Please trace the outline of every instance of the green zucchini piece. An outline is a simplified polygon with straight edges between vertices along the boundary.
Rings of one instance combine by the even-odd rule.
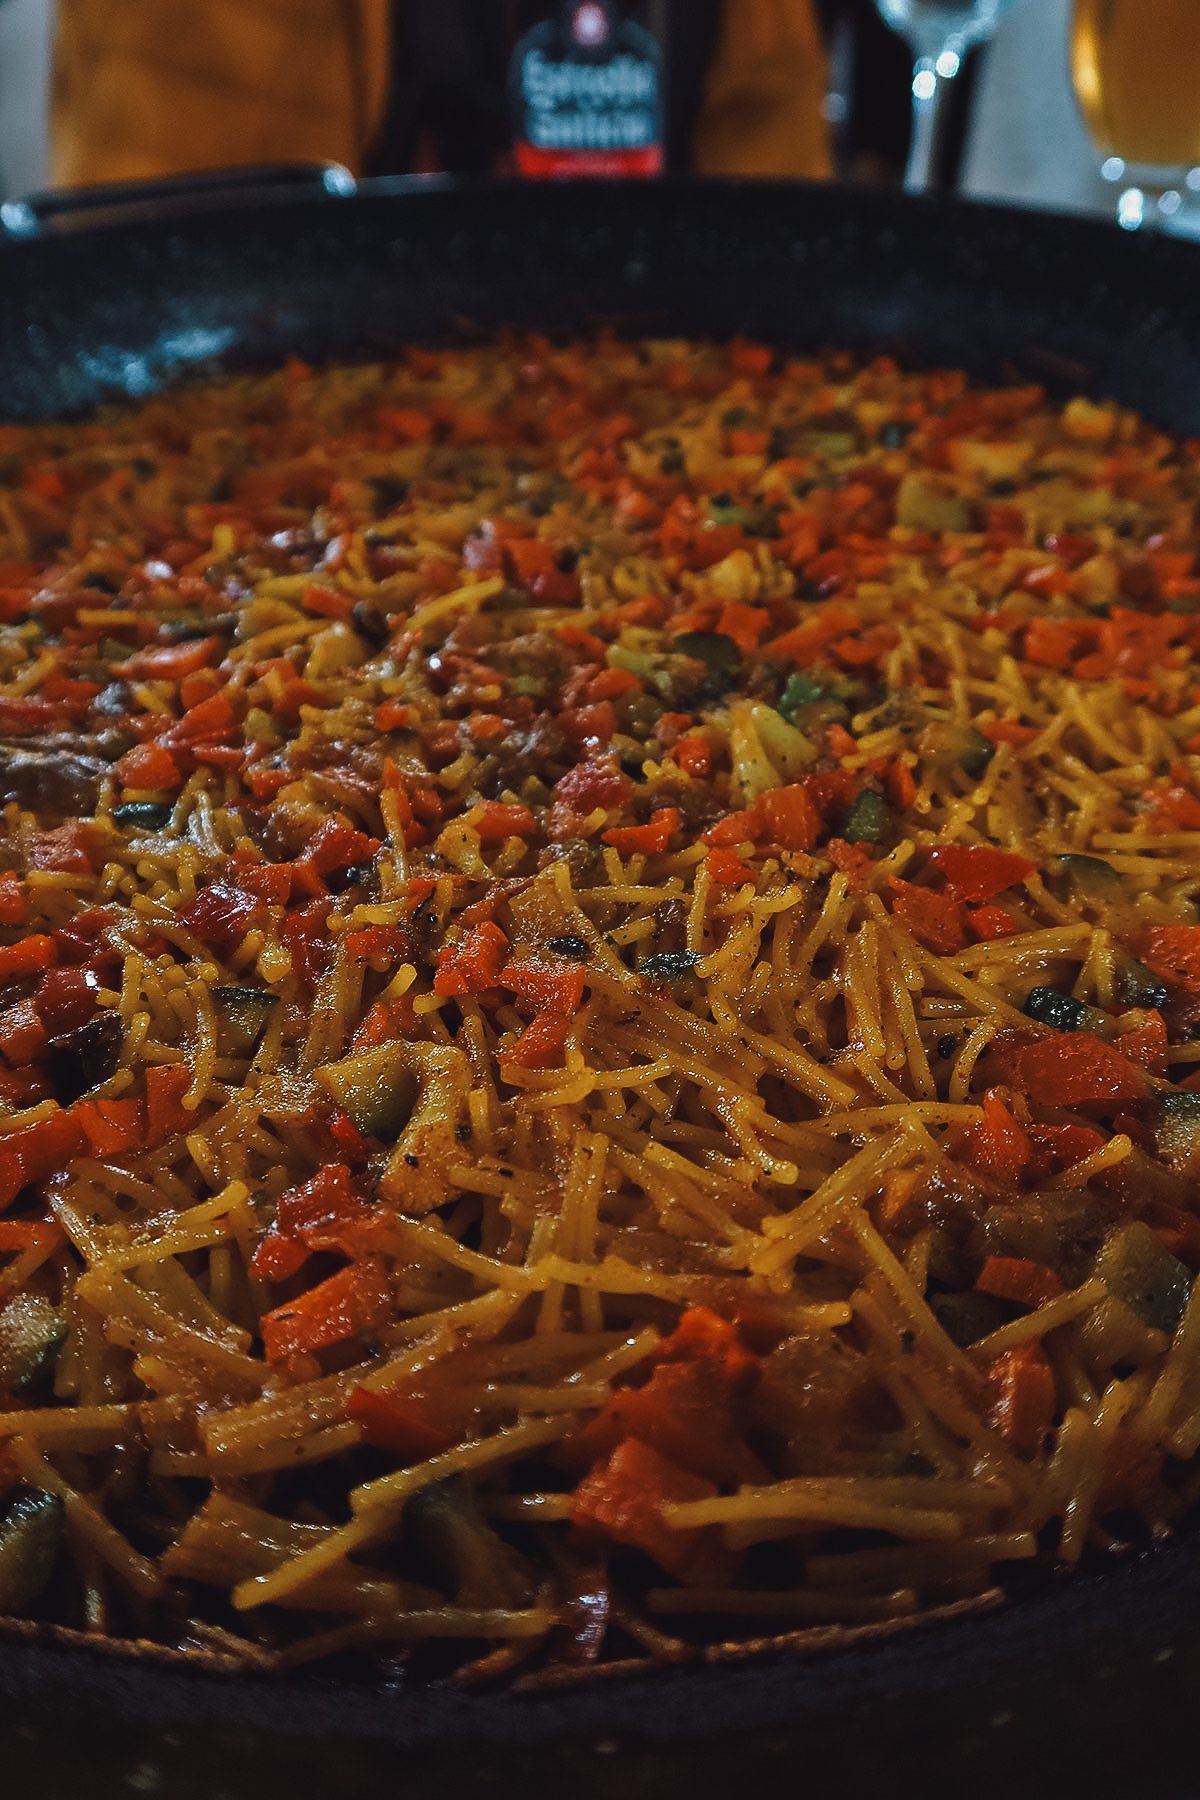
[[[0,1515],[0,1612],[13,1613],[22,1611],[35,1601],[50,1579],[63,1535],[64,1509],[62,1501],[56,1496],[22,1487],[17,1489]]]
[[[931,1296],[930,1308],[946,1333],[959,1347],[965,1347],[988,1335],[1011,1318],[1014,1309],[1003,1301],[986,1294],[971,1292],[960,1292]]]
[[[515,1553],[484,1519],[473,1487],[462,1474],[455,1474],[418,1491],[408,1502],[404,1516],[404,1538],[407,1546],[420,1562],[422,1579],[430,1577],[461,1604],[488,1607],[502,1607],[527,1603],[530,1590]]]
[[[1114,995],[1119,1004],[1126,1007],[1137,1007],[1151,1010],[1162,1009],[1169,997],[1167,986],[1144,964],[1123,952],[1118,955],[1115,971]]]
[[[126,802],[115,808],[112,817],[118,825],[135,827],[150,831],[162,830],[170,823],[174,809],[170,804],[151,802]]]
[[[889,808],[881,795],[870,789],[864,789],[856,797],[843,822],[840,835],[848,843],[879,843],[885,836],[891,820]]]
[[[642,962],[638,972],[649,979],[656,981],[670,981],[679,979],[691,973],[701,959],[698,953],[686,950],[655,952]]]
[[[1180,1173],[1189,1173],[1200,1161],[1200,1093],[1182,1090],[1157,1094],[1149,1109],[1147,1121],[1153,1130],[1157,1153],[1173,1169]]]
[[[1093,1010],[1073,996],[1048,986],[1037,986],[1027,996],[1022,1009],[1028,1017],[1057,1031],[1072,1032],[1086,1028]]]
[[[216,986],[212,992],[218,1015],[218,1048],[222,1055],[247,1056],[252,1054],[263,1034],[274,1008],[278,1003],[277,996],[263,989],[230,985]]]
[[[711,674],[725,675],[740,669],[742,657],[740,649],[735,640],[724,633],[712,631],[688,631],[673,638],[672,648],[677,653],[702,662]]]
[[[1145,1324],[1169,1334],[1173,1333],[1185,1308],[1193,1280],[1187,1267],[1170,1253],[1144,1222],[1134,1221],[1111,1234],[1102,1247],[1094,1269],[1113,1297],[1121,1301]]]
[[[408,1123],[418,1096],[419,1084],[417,1076],[396,1045],[384,1045],[355,1053],[316,1071],[316,1079],[362,1134],[394,1142]]]
[[[1121,899],[1124,891],[1121,878],[1107,861],[1093,856],[1074,853],[1063,853],[1057,859],[1061,871],[1068,876],[1077,899],[1101,903],[1111,903]]]
[[[66,1335],[66,1319],[46,1297],[35,1294],[17,1294],[0,1309],[0,1386],[8,1386],[16,1396],[29,1397],[46,1388],[53,1371],[58,1351]]]
[[[923,731],[918,742],[919,750],[932,761],[935,767],[946,769],[957,767],[974,780],[983,775],[995,754],[995,748],[983,734],[973,727],[949,721],[931,723]]]

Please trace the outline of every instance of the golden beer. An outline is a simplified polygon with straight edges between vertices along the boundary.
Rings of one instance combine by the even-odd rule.
[[[1089,129],[1102,152],[1135,163],[1174,168],[1200,164],[1200,0],[1075,0],[1071,75]]]

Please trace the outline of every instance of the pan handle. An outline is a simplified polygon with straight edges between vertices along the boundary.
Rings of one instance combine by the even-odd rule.
[[[0,227],[10,238],[27,239],[41,236],[46,230],[65,231],[77,225],[92,225],[202,211],[213,205],[247,202],[273,190],[315,190],[336,198],[352,195],[358,187],[354,176],[344,164],[329,162],[286,162],[199,171],[153,180],[110,183],[48,191],[0,204]]]

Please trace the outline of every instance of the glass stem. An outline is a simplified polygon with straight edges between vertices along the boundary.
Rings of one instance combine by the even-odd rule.
[[[911,143],[904,184],[909,193],[927,193],[936,186],[938,158],[944,131],[948,91],[960,67],[958,57],[944,52],[939,56],[921,56],[914,67],[912,90],[913,102]]]

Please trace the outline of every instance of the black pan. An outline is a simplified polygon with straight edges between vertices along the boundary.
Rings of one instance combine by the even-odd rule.
[[[338,173],[268,191],[257,181],[223,198],[176,189],[170,198],[106,194],[102,224],[15,206],[0,213],[0,419],[33,419],[85,409],[111,394],[139,394],[206,366],[377,353],[404,339],[436,339],[504,324],[568,331],[599,324],[678,334],[752,334],[789,346],[885,346],[911,358],[1120,399],[1170,428],[1200,435],[1200,254],[1185,245],[1076,221],[828,187],[688,185],[519,189],[376,183],[354,195]],[[850,1798],[935,1792],[978,1797],[1091,1792],[1169,1800],[1200,1794],[1192,1725],[1200,1683],[1200,1543],[1188,1538],[1148,1556],[911,1629],[817,1634],[793,1650],[676,1670],[617,1673],[586,1688],[486,1695],[255,1677],[18,1634],[0,1639],[0,1795],[90,1799],[159,1793],[171,1800],[273,1800],[332,1785],[340,1795],[454,1799],[567,1791],[572,1799],[804,1794],[833,1783]]]

